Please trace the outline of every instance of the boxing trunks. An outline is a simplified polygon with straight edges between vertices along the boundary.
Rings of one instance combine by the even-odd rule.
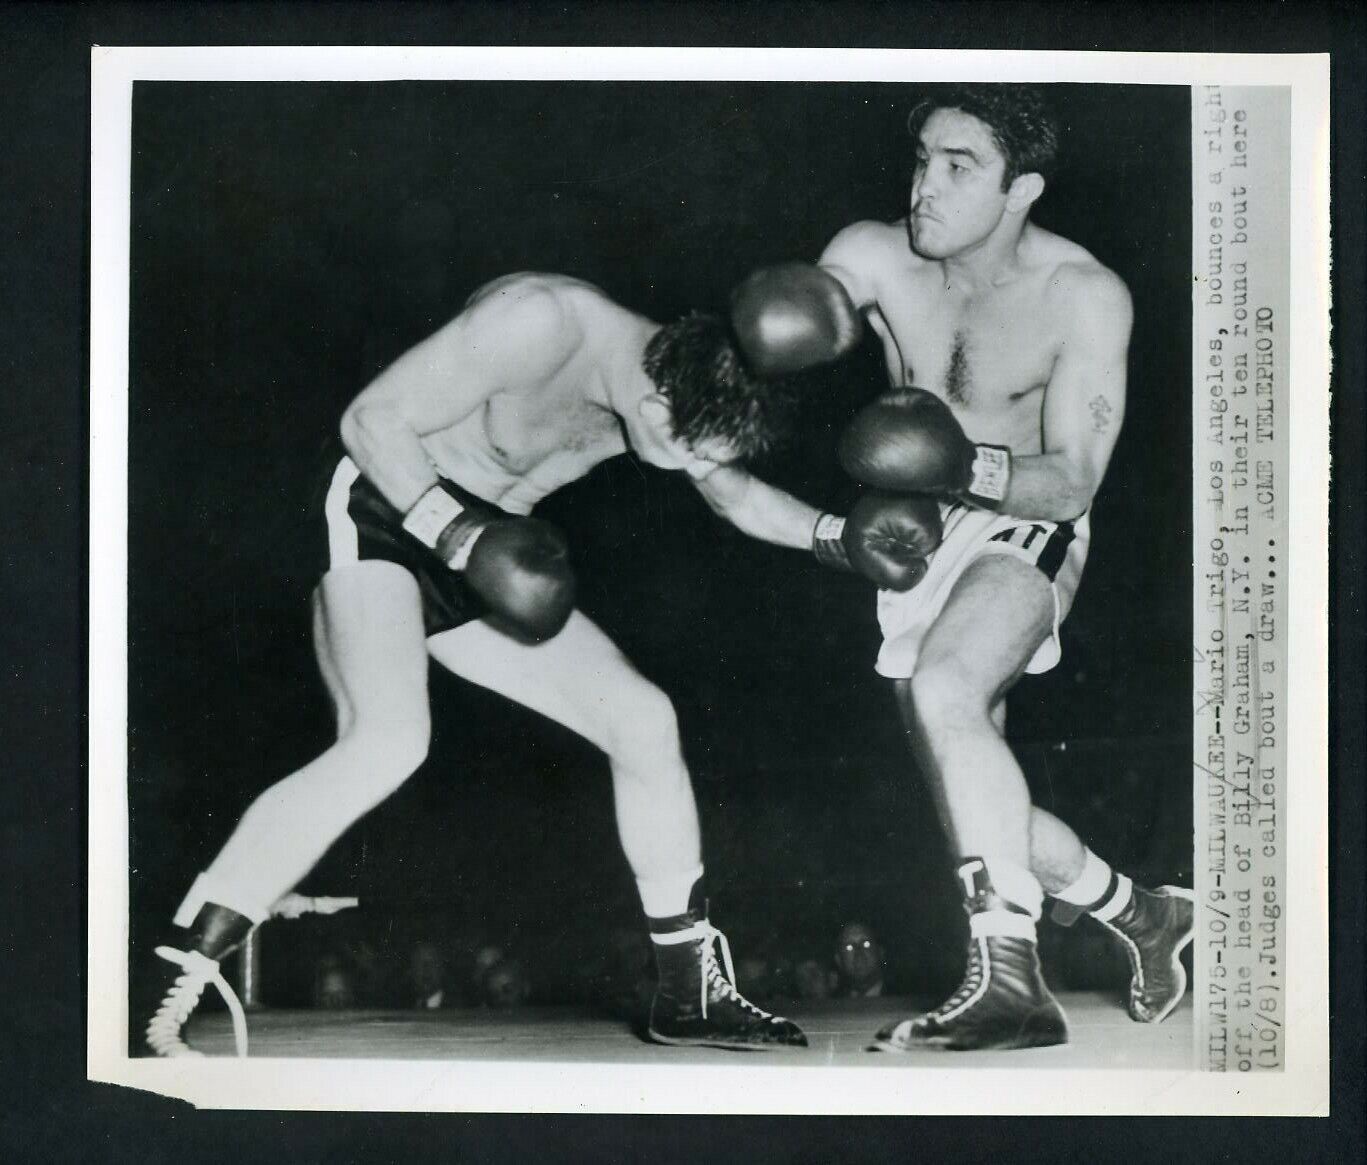
[[[1060,659],[1059,627],[1071,607],[1085,563],[1089,541],[1089,512],[1071,522],[1022,519],[956,503],[941,503],[944,534],[941,544],[929,557],[927,575],[909,592],[879,591],[877,602],[878,617],[884,640],[875,665],[879,674],[892,678],[909,678],[913,673],[923,639],[942,610],[956,581],[973,562],[988,554],[1007,554],[1036,566],[1049,581],[1053,590],[1055,610],[1051,635],[1040,644],[1025,669],[1031,675],[1051,670]]]
[[[323,503],[326,528],[326,570],[334,570],[359,561],[380,560],[396,563],[413,575],[419,585],[425,631],[428,637],[483,617],[488,611],[487,605],[467,584],[463,574],[454,571],[401,527],[404,515],[387,502],[348,456],[340,457],[326,482]],[[459,500],[476,502],[485,508],[491,505],[458,486],[453,487]]]

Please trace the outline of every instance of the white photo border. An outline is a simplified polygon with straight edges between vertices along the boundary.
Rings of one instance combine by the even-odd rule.
[[[1329,1106],[1328,975],[1328,846],[1329,80],[1329,55],[1100,53],[853,49],[250,47],[91,49],[90,608],[88,983],[103,985],[88,997],[87,1071],[90,1079],[155,1091],[210,1108],[514,1112],[858,1114],[1078,1114],[1327,1115]],[[402,80],[942,81],[961,80],[1111,84],[1288,86],[1292,94],[1291,158],[1291,478],[1289,517],[1294,545],[1287,605],[1288,755],[1297,759],[1297,775],[1287,817],[1289,926],[1286,1067],[1279,1073],[1106,1070],[973,1069],[971,1089],[954,1072],[903,1067],[789,1067],[772,1061],[723,1067],[482,1062],[474,1073],[463,1062],[131,1059],[127,1054],[128,854],[127,775],[127,504],[130,197],[133,81]]]

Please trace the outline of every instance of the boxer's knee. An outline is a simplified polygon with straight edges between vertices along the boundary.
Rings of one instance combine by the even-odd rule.
[[[911,677],[899,686],[899,695],[908,702],[916,723],[933,739],[943,734],[982,731],[996,732],[991,715],[996,696],[963,661],[950,654],[919,658]]]
[[[609,697],[608,720],[604,734],[604,748],[613,764],[634,771],[662,774],[680,754],[679,731],[676,712],[670,699],[659,689],[643,681],[616,697]]]

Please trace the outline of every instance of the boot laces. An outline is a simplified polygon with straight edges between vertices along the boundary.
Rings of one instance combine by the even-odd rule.
[[[927,1015],[928,1019],[942,1021],[950,1018],[979,994],[983,986],[986,967],[982,949],[986,940],[981,938],[972,942],[969,949],[968,960],[964,979],[952,995]]]
[[[769,1014],[753,1004],[739,993],[734,986],[735,976],[728,940],[724,934],[709,923],[704,922],[699,925],[702,941],[701,953],[702,967],[700,998],[702,1016],[707,1018],[709,987],[721,997],[760,1018],[772,1018]],[[721,965],[717,959],[715,949],[721,950]]]
[[[1141,898],[1142,890],[1138,885],[1132,887],[1134,917],[1129,926],[1119,926],[1115,920],[1097,920],[1119,940],[1127,956],[1132,971],[1131,994],[1133,998],[1141,998],[1145,991],[1145,971],[1143,955],[1133,931],[1142,932],[1146,926],[1152,926],[1152,920],[1146,917],[1150,904]]]
[[[232,1021],[236,1054],[240,1057],[247,1056],[247,1034],[245,1013],[234,991],[224,978],[217,962],[196,951],[184,952],[164,945],[154,949],[158,956],[182,967],[183,973],[177,976],[147,1026],[146,1041],[159,1055],[169,1057],[202,1055],[184,1042],[180,1031],[195,1009],[206,986],[213,984],[229,1009]]]

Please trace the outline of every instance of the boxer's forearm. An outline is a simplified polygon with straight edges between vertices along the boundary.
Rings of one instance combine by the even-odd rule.
[[[437,481],[437,475],[416,432],[391,409],[380,403],[349,408],[342,418],[341,433],[344,446],[363,474],[398,511],[405,512]]]
[[[821,512],[816,508],[734,466],[721,466],[694,483],[713,511],[744,533],[759,540],[795,549],[807,550],[811,548],[814,528]]]
[[[1020,518],[1068,521],[1075,519],[1087,510],[1100,483],[1093,471],[1078,465],[1075,459],[1060,453],[1012,457],[1009,483],[1005,499],[1000,508],[1001,512]]]

